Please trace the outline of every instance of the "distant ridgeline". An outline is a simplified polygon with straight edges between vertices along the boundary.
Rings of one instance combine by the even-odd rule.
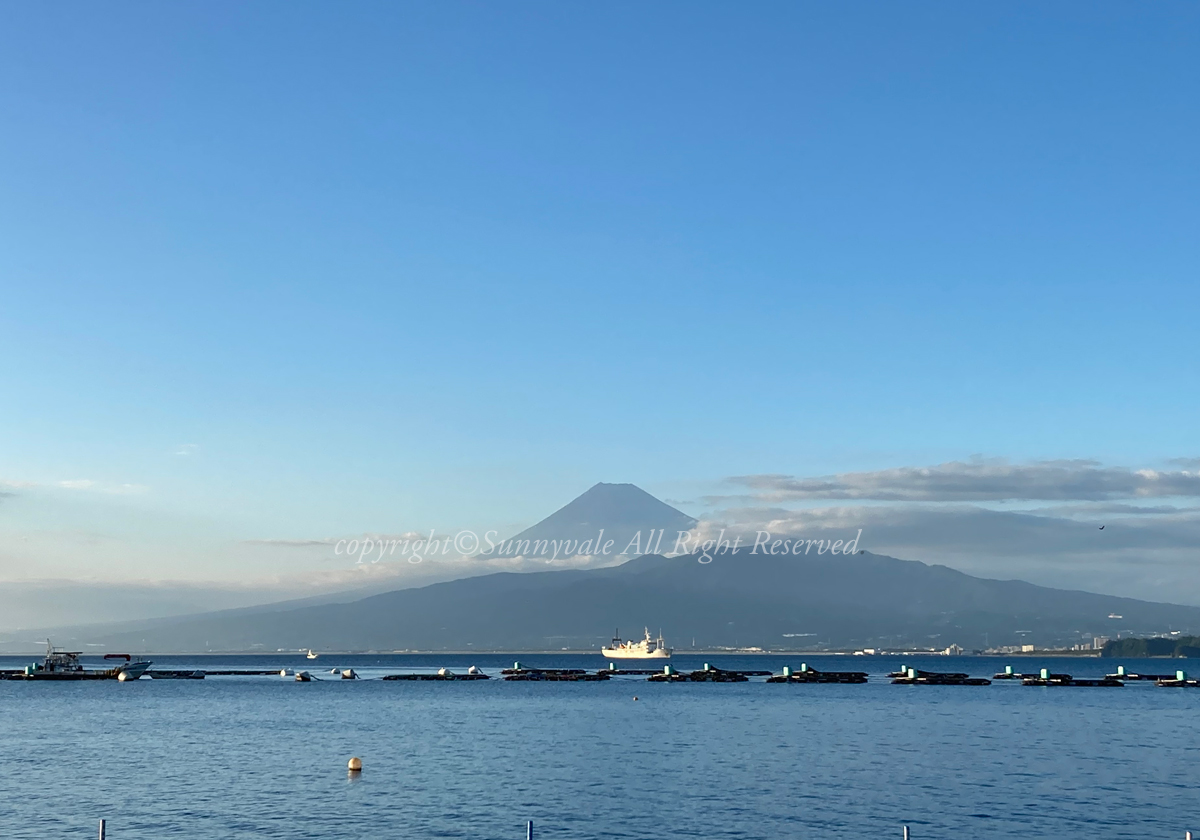
[[[1105,657],[1123,658],[1142,657],[1167,657],[1200,658],[1200,637],[1192,636],[1178,636],[1180,637],[1131,638],[1109,641],[1104,645],[1101,655]]]

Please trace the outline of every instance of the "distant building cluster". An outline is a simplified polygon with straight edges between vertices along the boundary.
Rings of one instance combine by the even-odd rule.
[[[1057,651],[1086,652],[1101,651],[1110,639],[1106,636],[1096,636],[1090,639],[1068,646],[1039,647],[1033,644],[1026,644],[996,647],[988,649],[985,653],[995,655]]]

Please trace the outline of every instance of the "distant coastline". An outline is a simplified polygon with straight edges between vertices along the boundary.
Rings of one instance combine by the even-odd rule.
[[[1171,637],[1130,638],[1108,641],[1100,654],[1107,658],[1200,658],[1200,637],[1179,635]]]

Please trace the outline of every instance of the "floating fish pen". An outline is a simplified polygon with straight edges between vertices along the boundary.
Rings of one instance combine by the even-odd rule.
[[[1188,679],[1187,675],[1185,671],[1179,670],[1172,676],[1167,676],[1161,677],[1156,681],[1156,685],[1160,687],[1200,687],[1200,680],[1194,679]]]
[[[1027,674],[1015,672],[1012,666],[1008,664],[1003,672],[994,674],[993,679],[1000,680],[1017,680],[1034,679],[1039,676],[1035,674]]]
[[[531,681],[586,682],[605,681],[610,678],[610,673],[602,670],[595,673],[590,673],[573,669],[560,671],[552,670],[528,670],[508,673],[502,678],[506,681]]]
[[[198,670],[149,670],[144,673],[154,679],[204,679],[206,675],[206,671]]]
[[[262,670],[254,669],[236,669],[234,670],[207,670],[203,672],[208,676],[275,676],[281,674],[279,669]]]
[[[1116,673],[1106,675],[1106,679],[1125,681],[1151,681],[1155,682],[1168,681],[1172,681],[1177,679],[1177,675],[1165,674],[1138,674],[1128,673],[1123,665],[1118,665]]]
[[[984,678],[973,678],[965,673],[947,673],[933,672],[909,668],[903,676],[893,676],[892,685],[946,685],[969,686],[983,686],[991,684],[991,680]]]
[[[489,676],[480,671],[477,667],[471,666],[465,674],[455,673],[446,668],[440,668],[436,674],[423,673],[387,675],[381,678],[386,681],[455,681],[488,680]]]
[[[864,672],[824,672],[809,667],[806,663],[802,663],[798,671],[794,671],[789,667],[784,667],[782,674],[769,676],[766,682],[771,683],[824,683],[857,684],[866,683],[868,675]]]
[[[649,676],[647,681],[654,682],[688,682],[690,675],[680,674],[671,665],[666,665],[661,671]]]
[[[673,666],[667,665],[660,671],[649,672],[648,681],[655,682],[747,682],[752,677],[770,676],[772,672],[753,670],[727,670],[714,667],[708,663],[704,663],[702,669],[682,674],[676,671]]]
[[[609,668],[602,671],[610,676],[649,676],[662,673],[659,669],[618,669],[610,666]]]
[[[747,682],[750,676],[744,672],[734,671],[728,671],[712,667],[705,663],[703,669],[685,675],[686,680],[694,682]],[[651,680],[656,679],[651,676]]]
[[[1041,686],[1052,687],[1059,686],[1082,687],[1121,687],[1125,684],[1119,680],[1108,677],[1100,679],[1077,679],[1068,674],[1058,674],[1052,673],[1047,669],[1042,669],[1037,677],[1029,677],[1023,680],[1022,684],[1028,686]]]
[[[523,676],[540,674],[555,675],[584,675],[588,673],[585,669],[547,669],[529,668],[523,667],[521,663],[517,660],[511,668],[501,669],[501,675],[505,677],[516,676]]]

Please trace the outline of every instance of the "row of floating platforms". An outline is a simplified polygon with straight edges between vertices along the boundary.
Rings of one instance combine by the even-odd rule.
[[[616,677],[644,677],[650,682],[701,682],[724,683],[748,682],[752,678],[763,678],[766,683],[815,684],[863,684],[868,682],[868,673],[859,671],[820,671],[803,662],[797,670],[785,666],[781,673],[759,670],[725,670],[706,663],[698,670],[680,672],[668,663],[660,669],[617,668],[616,662],[596,671],[574,668],[545,668],[525,667],[519,661],[499,672],[502,680],[516,682],[600,682]],[[141,661],[119,668],[100,670],[85,670],[77,664],[77,654],[65,654],[53,649],[54,663],[63,656],[73,657],[66,668],[32,665],[20,670],[0,670],[0,679],[18,680],[41,679],[120,679],[124,681],[146,675],[153,679],[200,680],[208,676],[279,676],[299,682],[321,681],[309,672],[289,669],[167,670],[150,668],[150,663]],[[1005,681],[1018,681],[1027,686],[1056,687],[1121,687],[1128,681],[1152,682],[1161,687],[1200,687],[1200,679],[1189,678],[1185,671],[1179,669],[1172,674],[1130,673],[1123,664],[1101,678],[1081,678],[1044,668],[1035,673],[1021,673],[1009,665],[991,679]],[[993,681],[964,673],[927,671],[903,666],[898,670],[886,675],[893,685],[929,685],[984,686]],[[425,672],[390,674],[380,677],[385,681],[474,681],[492,679],[475,665],[459,673],[443,667],[434,673]],[[336,679],[349,680],[361,679],[354,669],[334,668],[328,672]]]
[[[1119,665],[1115,673],[1108,674],[1101,678],[1076,678],[1069,674],[1054,673],[1044,667],[1037,674],[1015,672],[1011,666],[1006,666],[1004,672],[995,674],[993,679],[1004,680],[1020,680],[1023,685],[1052,687],[1057,686],[1090,687],[1121,687],[1128,681],[1151,681],[1161,687],[1200,687],[1200,680],[1189,679],[1185,671],[1179,669],[1173,674],[1146,674],[1127,672],[1125,665]]]
[[[759,670],[724,670],[704,662],[703,669],[681,673],[669,664],[660,669],[619,669],[611,662],[609,667],[595,671],[567,668],[530,668],[517,661],[512,667],[500,670],[501,679],[512,682],[603,682],[617,676],[644,676],[650,682],[746,682],[753,677],[765,678],[766,683],[864,684],[868,682],[868,673],[853,671],[819,671],[802,662],[798,670],[785,666],[780,674]],[[1118,666],[1117,672],[1100,678],[1078,678],[1044,668],[1035,674],[1021,673],[1006,665],[1005,671],[994,675],[996,680],[1019,680],[1026,686],[1122,687],[1125,680],[1153,681],[1161,687],[1200,687],[1200,680],[1188,678],[1186,672],[1180,670],[1171,675],[1128,674],[1123,666]],[[938,672],[902,667],[887,675],[893,685],[929,685],[988,686],[993,681],[964,673]],[[476,666],[470,666],[464,673],[441,668],[435,673],[409,673],[384,675],[383,681],[471,681],[492,679]],[[228,676],[269,675],[293,676],[291,669],[271,670],[255,670],[147,672],[153,678],[202,679],[205,674]],[[330,673],[344,679],[360,679],[353,669],[334,669]],[[307,671],[295,673],[295,680],[307,682],[313,679]]]
[[[1015,671],[1012,666],[1005,666],[1005,671],[994,675],[993,679],[1000,680],[1021,681],[1023,685],[1032,686],[1055,687],[1120,687],[1124,686],[1123,677],[1116,675],[1107,675],[1102,678],[1076,678],[1069,674],[1054,673],[1044,667],[1037,673],[1023,673]],[[1123,671],[1123,666],[1119,669]]]
[[[1011,666],[1006,666],[1006,672],[995,675],[995,679],[1014,680],[1020,680],[1025,686],[1059,687],[1122,687],[1124,682],[1110,674],[1102,678],[1076,678],[1069,674],[1055,673],[1046,668],[1041,669],[1037,674],[1025,674],[1012,671]]]
[[[1185,671],[1179,669],[1173,674],[1148,674],[1128,673],[1123,665],[1118,665],[1116,673],[1107,675],[1107,679],[1141,681],[1152,681],[1162,687],[1200,687],[1200,680],[1194,679],[1189,679]]]

